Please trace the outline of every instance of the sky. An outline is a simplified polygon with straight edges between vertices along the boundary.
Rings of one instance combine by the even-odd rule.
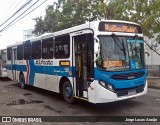
[[[34,11],[16,23],[7,29],[1,32],[0,33],[0,49],[4,49],[8,46],[17,43],[15,42],[23,41],[23,30],[32,29],[34,29],[35,22],[33,19],[40,16],[44,17],[45,13],[45,9],[46,9],[48,5],[53,5],[53,2],[57,1],[55,0],[47,0],[46,2]],[[17,11],[26,1],[30,1],[28,0],[0,0],[0,30],[1,30],[14,19],[24,11],[35,2],[38,0],[32,0],[30,4],[16,14],[15,17],[11,18],[11,20],[10,20],[4,24],[3,23]],[[37,6],[46,0],[39,0],[39,1],[33,8]],[[32,10],[32,8],[28,11],[26,12],[28,12]]]

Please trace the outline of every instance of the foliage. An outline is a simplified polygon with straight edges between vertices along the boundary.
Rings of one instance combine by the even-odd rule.
[[[38,35],[42,34],[45,32],[52,32],[60,30],[74,26],[84,23],[88,21],[99,20],[108,19],[125,20],[135,22],[141,25],[145,36],[152,38],[154,37],[154,34],[158,34],[157,36],[157,40],[160,41],[160,0],[58,0],[58,2],[51,5],[46,9],[46,14],[44,18],[40,17],[34,19],[36,22],[34,33]]]
[[[142,0],[138,1],[128,0],[119,0],[119,5],[123,5],[124,10],[123,11],[122,18],[125,20],[127,20],[135,22],[141,25],[143,30],[144,35],[150,38],[151,38],[155,37],[155,34],[157,34],[157,39],[160,43],[160,38],[159,40],[160,34],[159,35],[160,31],[160,1],[158,0]]]
[[[44,24],[45,26],[43,19],[42,21],[42,17],[37,17],[39,18],[32,19],[36,21],[35,29],[34,29],[33,33],[38,34],[36,35],[40,35],[44,33],[45,31],[45,29]]]

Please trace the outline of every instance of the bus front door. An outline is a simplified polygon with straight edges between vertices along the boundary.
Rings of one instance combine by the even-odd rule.
[[[12,50],[12,58],[11,62],[12,68],[13,80],[16,80],[16,62],[17,56],[16,52],[17,54],[17,50],[18,49],[14,48]]]
[[[74,41],[74,48],[75,66],[76,78],[75,83],[76,81],[76,96],[82,97],[84,98],[88,98],[88,78],[91,77],[93,77],[93,67],[94,69],[93,60],[93,55],[91,47],[93,43],[91,38],[93,38],[93,35],[90,33],[86,34],[84,34],[76,36],[73,37]],[[91,75],[92,73],[92,76]]]

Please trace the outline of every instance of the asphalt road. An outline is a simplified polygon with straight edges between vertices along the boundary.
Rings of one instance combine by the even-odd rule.
[[[18,83],[11,81],[7,79],[2,79],[4,80],[0,80],[0,116],[160,116],[160,90],[154,89],[148,89],[148,93],[146,95],[129,100],[97,105],[93,104],[80,100],[76,100],[76,104],[69,104],[65,102],[64,101],[60,95],[52,92],[33,87],[29,87],[28,89],[21,89]],[[127,123],[115,123],[111,122],[110,124],[112,125],[123,124],[129,124]],[[75,123],[78,124],[90,124],[90,122],[85,122],[87,123],[82,122],[84,123]],[[105,124],[107,123],[103,123],[95,122],[91,124]],[[73,123],[64,123],[67,124],[75,124]],[[54,124],[61,124],[58,122]],[[151,123],[144,123],[145,125]],[[51,123],[46,123],[49,124],[53,124]],[[142,121],[141,124],[143,124]]]

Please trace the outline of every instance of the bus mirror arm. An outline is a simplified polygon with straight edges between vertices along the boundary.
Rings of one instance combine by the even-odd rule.
[[[95,57],[94,62],[95,63],[99,57],[99,54]]]
[[[94,39],[94,54],[96,54],[96,56],[94,61],[95,63],[98,58],[100,53],[100,42],[98,38],[98,37],[95,36]]]
[[[99,54],[100,52],[100,43],[98,37],[94,37],[94,52],[95,54]]]
[[[99,54],[100,52],[100,46],[98,42],[95,42],[94,45],[94,52],[95,54]]]

